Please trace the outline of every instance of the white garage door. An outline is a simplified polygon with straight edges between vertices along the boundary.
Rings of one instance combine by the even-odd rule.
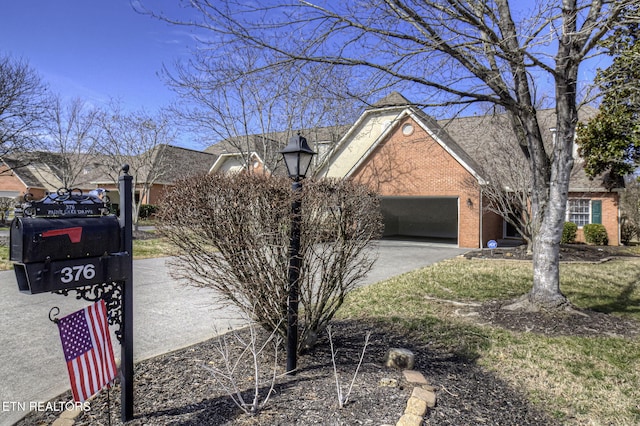
[[[458,197],[381,197],[381,206],[385,226],[384,237],[401,237],[420,238],[444,240],[457,245],[458,229]]]

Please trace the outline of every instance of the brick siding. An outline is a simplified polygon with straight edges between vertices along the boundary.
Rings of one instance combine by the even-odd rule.
[[[459,202],[458,233],[458,243],[459,247],[474,248],[479,247],[479,229],[480,225],[479,214],[479,188],[476,180],[459,162],[416,123],[410,118],[406,118],[403,122],[399,123],[395,131],[372,152],[366,162],[359,167],[353,175],[354,179],[368,185],[382,196],[453,197],[457,197]],[[406,137],[401,130],[405,124],[413,124],[414,133]]]

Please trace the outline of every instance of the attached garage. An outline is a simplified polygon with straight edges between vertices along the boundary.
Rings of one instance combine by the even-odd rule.
[[[397,237],[422,238],[444,240],[453,244],[458,244],[458,197],[420,197],[389,196],[381,198],[381,208],[384,219],[384,237]]]

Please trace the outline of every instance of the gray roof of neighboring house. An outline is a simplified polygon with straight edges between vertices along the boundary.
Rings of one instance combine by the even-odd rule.
[[[206,148],[205,152],[216,154],[226,154],[238,152],[241,148],[246,151],[255,151],[260,155],[264,154],[264,146],[271,143],[277,145],[277,151],[285,147],[290,138],[298,132],[289,130],[280,132],[273,132],[265,134],[254,134],[243,136],[232,137],[221,141]],[[338,125],[299,130],[300,134],[306,138],[311,146],[316,143],[334,142],[338,141],[349,129],[352,125]]]
[[[457,142],[468,155],[476,159],[491,157],[491,153],[504,148],[506,140],[512,146],[514,155],[524,155],[516,143],[514,134],[506,114],[492,114],[439,120],[438,124]],[[614,187],[621,187],[622,182],[609,182],[606,175],[592,179],[587,176],[582,166],[582,161],[577,158],[571,175],[570,186],[570,191],[577,192],[590,192],[607,191]],[[546,109],[538,111],[538,118],[543,136],[543,140],[547,143],[553,143],[553,130],[556,126],[555,109]],[[598,112],[594,108],[586,106],[579,110],[579,119],[584,122],[594,116]],[[499,162],[491,163],[487,161],[480,161],[484,167],[495,167]]]
[[[235,137],[226,139],[208,147],[204,151],[218,155],[227,154],[234,154],[240,151],[247,152],[255,152],[265,163],[268,169],[275,175],[285,175],[286,173],[279,151],[285,147],[292,136],[297,133],[290,130],[281,132],[272,132],[264,135],[256,134]],[[311,148],[318,152],[317,161],[321,161],[323,157],[342,137],[352,125],[338,125],[300,130],[300,134],[306,138]]]
[[[159,167],[166,168],[166,172],[162,177],[158,183],[172,183],[180,179],[191,176],[201,174],[206,174],[219,156],[213,153],[200,151],[169,145],[163,145],[155,148],[156,161],[160,162]]]
[[[389,107],[408,106],[414,106],[410,101],[397,91],[393,91],[383,98],[379,100],[370,106],[365,109],[377,109]]]
[[[170,184],[181,178],[197,174],[207,173],[217,158],[215,154],[208,153],[170,145],[161,145],[154,148],[154,162],[159,161],[154,167],[160,167],[163,171],[161,178],[156,183]],[[61,154],[45,152],[22,154],[13,158],[3,158],[5,162],[28,187],[52,190],[62,187],[60,162],[62,158]],[[83,157],[76,160],[82,162],[83,169],[71,186],[84,189],[93,188],[97,185],[115,183],[115,178],[118,174],[121,165],[114,165],[107,155],[75,154]],[[142,176],[146,176],[146,171],[142,171]]]
[[[39,188],[48,190],[53,189],[57,189],[61,183],[59,177],[60,173],[56,166],[54,159],[49,153],[39,152],[21,154],[20,157],[15,156],[5,157],[2,160],[25,185],[27,188]]]

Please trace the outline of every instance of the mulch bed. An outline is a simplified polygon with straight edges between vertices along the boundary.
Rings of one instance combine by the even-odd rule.
[[[605,261],[613,257],[624,256],[629,256],[627,247],[621,246],[597,246],[582,244],[564,244],[560,246],[559,258],[561,262],[598,262]],[[525,244],[521,246],[491,249],[473,250],[464,254],[465,258],[472,259],[476,258],[480,259],[515,260],[532,260],[532,254],[527,252]]]
[[[627,338],[631,339],[640,337],[640,323],[601,312],[574,308],[568,311],[554,312],[529,312],[505,310],[501,307],[511,302],[499,302],[493,301],[484,304],[477,310],[480,315],[478,321],[491,324],[495,326],[514,331],[543,334],[548,336],[613,337]]]
[[[471,360],[430,347],[429,343],[416,343],[387,326],[368,321],[344,321],[333,324],[333,339],[337,354],[338,373],[345,394],[358,364],[366,333],[371,334],[362,365],[354,383],[349,400],[343,408],[339,408],[330,351],[327,336],[321,336],[315,348],[298,359],[299,372],[294,376],[283,376],[277,379],[274,393],[263,410],[254,416],[243,413],[217,384],[208,367],[223,365],[217,349],[217,338],[136,364],[134,384],[135,398],[135,418],[130,425],[383,425],[395,425],[403,413],[412,388],[404,379],[401,372],[383,367],[383,358],[390,347],[406,347],[416,353],[416,367],[436,389],[437,404],[424,421],[425,425],[460,425],[464,424],[513,425],[552,425],[556,423],[530,404],[520,391],[511,387],[493,374],[482,369]],[[107,424],[107,393],[103,392],[91,402],[91,411],[84,412],[76,420],[76,425],[90,425]],[[51,424],[59,413],[31,413],[17,425],[34,425]],[[118,384],[110,391],[112,424],[120,424],[120,393]],[[252,399],[253,371],[247,370],[237,375],[242,380],[245,400]],[[269,351],[260,364],[267,375],[273,363],[273,353]],[[69,401],[71,397],[68,391],[54,401]],[[241,336],[248,339],[248,330],[241,330]],[[280,369],[284,362],[284,354],[281,354]]]

